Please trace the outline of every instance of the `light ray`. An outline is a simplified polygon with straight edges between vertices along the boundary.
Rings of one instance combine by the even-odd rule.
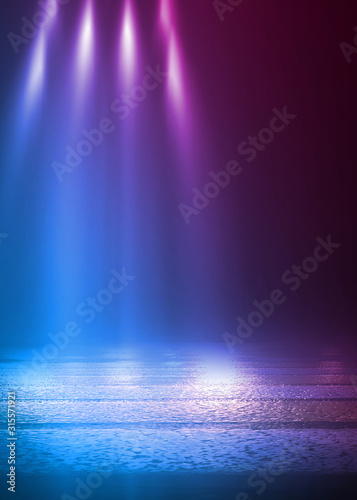
[[[93,67],[94,47],[94,32],[93,9],[91,0],[87,0],[87,2],[82,17],[77,46],[76,63],[76,83],[79,96],[82,94],[88,82]]]
[[[170,36],[169,44],[168,65],[168,70],[169,74],[168,79],[168,89],[172,106],[174,107],[178,116],[182,116],[185,107],[184,96],[184,87],[183,68],[176,34],[173,31]]]
[[[160,7],[160,23],[163,30],[166,35],[168,35],[169,34],[172,27],[172,13],[170,5],[169,0],[161,0]]]
[[[125,4],[121,28],[119,45],[120,63],[120,79],[126,86],[130,86],[134,85],[136,61],[136,45],[135,26],[133,10],[130,0],[127,0]]]
[[[40,97],[43,93],[45,75],[46,61],[46,38],[45,31],[41,31],[38,35],[34,45],[34,48],[31,57],[27,79],[25,84],[24,99],[24,110],[23,108],[26,124],[35,107],[39,104]]]

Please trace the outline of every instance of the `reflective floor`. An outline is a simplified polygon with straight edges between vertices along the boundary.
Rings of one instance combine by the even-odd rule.
[[[250,356],[232,356],[222,351],[196,347],[182,346],[176,349],[164,347],[149,350],[131,349],[113,350],[100,357],[58,359],[37,370],[22,371],[31,367],[29,361],[19,362],[20,354],[0,363],[0,379],[4,400],[9,389],[17,388],[17,468],[23,479],[19,488],[38,487],[37,478],[41,477],[50,492],[59,498],[65,493],[75,498],[88,498],[89,489],[98,498],[140,498],[143,493],[138,486],[141,475],[149,474],[150,484],[157,476],[165,494],[154,489],[153,498],[180,498],[178,489],[165,491],[165,477],[182,476],[195,492],[195,498],[228,498],[246,500],[263,494],[266,499],[278,488],[291,488],[286,479],[297,474],[340,478],[357,472],[357,392],[353,382],[357,369],[350,359],[292,359],[266,358]],[[76,478],[82,478],[85,484],[89,473],[100,479],[101,485],[76,493]],[[6,422],[7,402],[1,404],[1,442],[5,443],[8,434]],[[6,444],[0,450],[1,472],[8,470]],[[133,488],[120,493],[114,488],[125,477],[125,490],[131,483]],[[219,476],[222,486],[213,485],[207,492],[208,482]],[[190,497],[186,491],[181,498]]]

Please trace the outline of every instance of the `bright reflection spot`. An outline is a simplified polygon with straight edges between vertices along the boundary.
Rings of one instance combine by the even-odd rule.
[[[39,33],[35,42],[34,49],[32,55],[26,84],[25,97],[25,114],[27,118],[32,111],[34,107],[38,102],[43,90],[45,71],[46,41],[45,32],[43,31]]]
[[[130,0],[127,0],[125,5],[121,30],[120,41],[120,62],[121,78],[127,85],[131,85],[134,83],[135,71],[135,28],[132,8]]]
[[[237,381],[236,369],[230,358],[224,355],[216,353],[206,353],[206,354],[201,361],[199,369],[200,375],[196,383],[200,386],[203,393],[208,392],[219,392],[220,394],[224,393],[226,396],[234,392],[234,388]]]
[[[232,367],[219,362],[211,363],[206,366],[206,371],[203,376],[204,382],[210,385],[215,384],[221,385],[224,384],[233,384],[235,379],[235,375],[234,370]]]

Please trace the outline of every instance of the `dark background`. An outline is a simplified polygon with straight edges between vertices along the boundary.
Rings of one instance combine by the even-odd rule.
[[[346,351],[355,346],[356,262],[356,211],[355,172],[356,165],[357,53],[348,64],[339,46],[342,41],[353,44],[357,22],[356,2],[246,0],[221,22],[210,0],[173,2],[175,14],[175,28],[182,53],[191,110],[193,134],[189,143],[191,177],[181,184],[177,182],[175,168],[186,168],[165,134],[170,118],[160,88],[143,103],[143,113],[136,126],[135,141],[129,146],[138,169],[135,206],[136,226],[127,249],[123,251],[123,235],[132,222],[123,213],[123,193],[127,192],[118,179],[114,148],[121,148],[120,138],[108,140],[105,168],[71,174],[65,187],[58,184],[50,166],[52,159],[63,156],[65,131],[71,141],[69,122],[70,105],[63,98],[70,89],[67,79],[81,4],[75,0],[60,8],[56,35],[52,38],[47,69],[47,90],[38,120],[24,132],[21,126],[21,91],[24,75],[36,38],[15,55],[7,38],[9,31],[20,33],[22,16],[31,16],[38,8],[36,2],[15,0],[1,5],[0,23],[2,138],[0,232],[10,235],[0,245],[0,324],[4,347],[19,345],[32,347],[44,345],[49,331],[58,331],[73,317],[77,304],[106,285],[111,268],[124,266],[138,277],[119,302],[111,304],[86,330],[86,343],[110,345],[128,341],[182,340],[223,342],[222,333],[235,331],[237,315],[245,318],[253,309],[252,301],[266,299],[273,288],[281,288],[281,273],[313,254],[317,237],[330,237],[342,245],[295,293],[287,292],[287,299],[247,342],[321,350],[331,345]],[[121,2],[106,0],[95,2],[97,65],[94,78],[93,100],[89,99],[82,127],[95,127],[117,93],[112,62]],[[209,179],[208,172],[221,170],[230,159],[238,159],[245,170],[187,226],[177,209],[178,203],[191,203],[193,187],[201,189]],[[165,60],[165,45],[157,39],[158,1],[138,0],[135,4],[141,40],[141,75],[146,65]],[[268,125],[273,108],[284,109],[298,116],[250,165],[237,152],[238,144]],[[101,157],[93,155],[89,161],[100,166]],[[77,211],[57,208],[71,203]],[[75,252],[78,262],[70,262]]]

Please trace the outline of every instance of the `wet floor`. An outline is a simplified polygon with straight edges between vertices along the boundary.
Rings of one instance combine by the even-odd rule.
[[[0,373],[3,396],[7,399],[7,389],[17,388],[17,467],[30,489],[35,477],[52,478],[59,493],[73,481],[73,498],[76,487],[75,479],[93,473],[104,483],[91,491],[99,498],[119,498],[110,487],[121,477],[132,477],[129,482],[143,475],[159,476],[182,475],[195,483],[196,498],[235,498],[239,494],[251,496],[270,493],[292,474],[345,477],[357,472],[357,393],[353,381],[357,371],[352,360],[327,358],[311,359],[285,359],[248,356],[236,357],[204,349],[184,347],[176,349],[162,347],[151,351],[132,349],[113,350],[100,357],[88,359],[75,358],[55,360],[41,369],[25,373],[22,369],[31,365],[16,358],[4,360],[0,365]],[[229,477],[230,487],[220,486],[218,496],[214,485],[210,494],[202,484],[203,497],[197,487],[204,475],[208,477]],[[5,420],[7,407],[4,401],[1,406],[1,443],[5,442],[7,435]],[[0,450],[1,471],[6,470],[6,448],[3,444]],[[122,498],[132,498],[129,490]],[[270,470],[266,479],[261,475]],[[153,498],[161,496],[157,490]]]

